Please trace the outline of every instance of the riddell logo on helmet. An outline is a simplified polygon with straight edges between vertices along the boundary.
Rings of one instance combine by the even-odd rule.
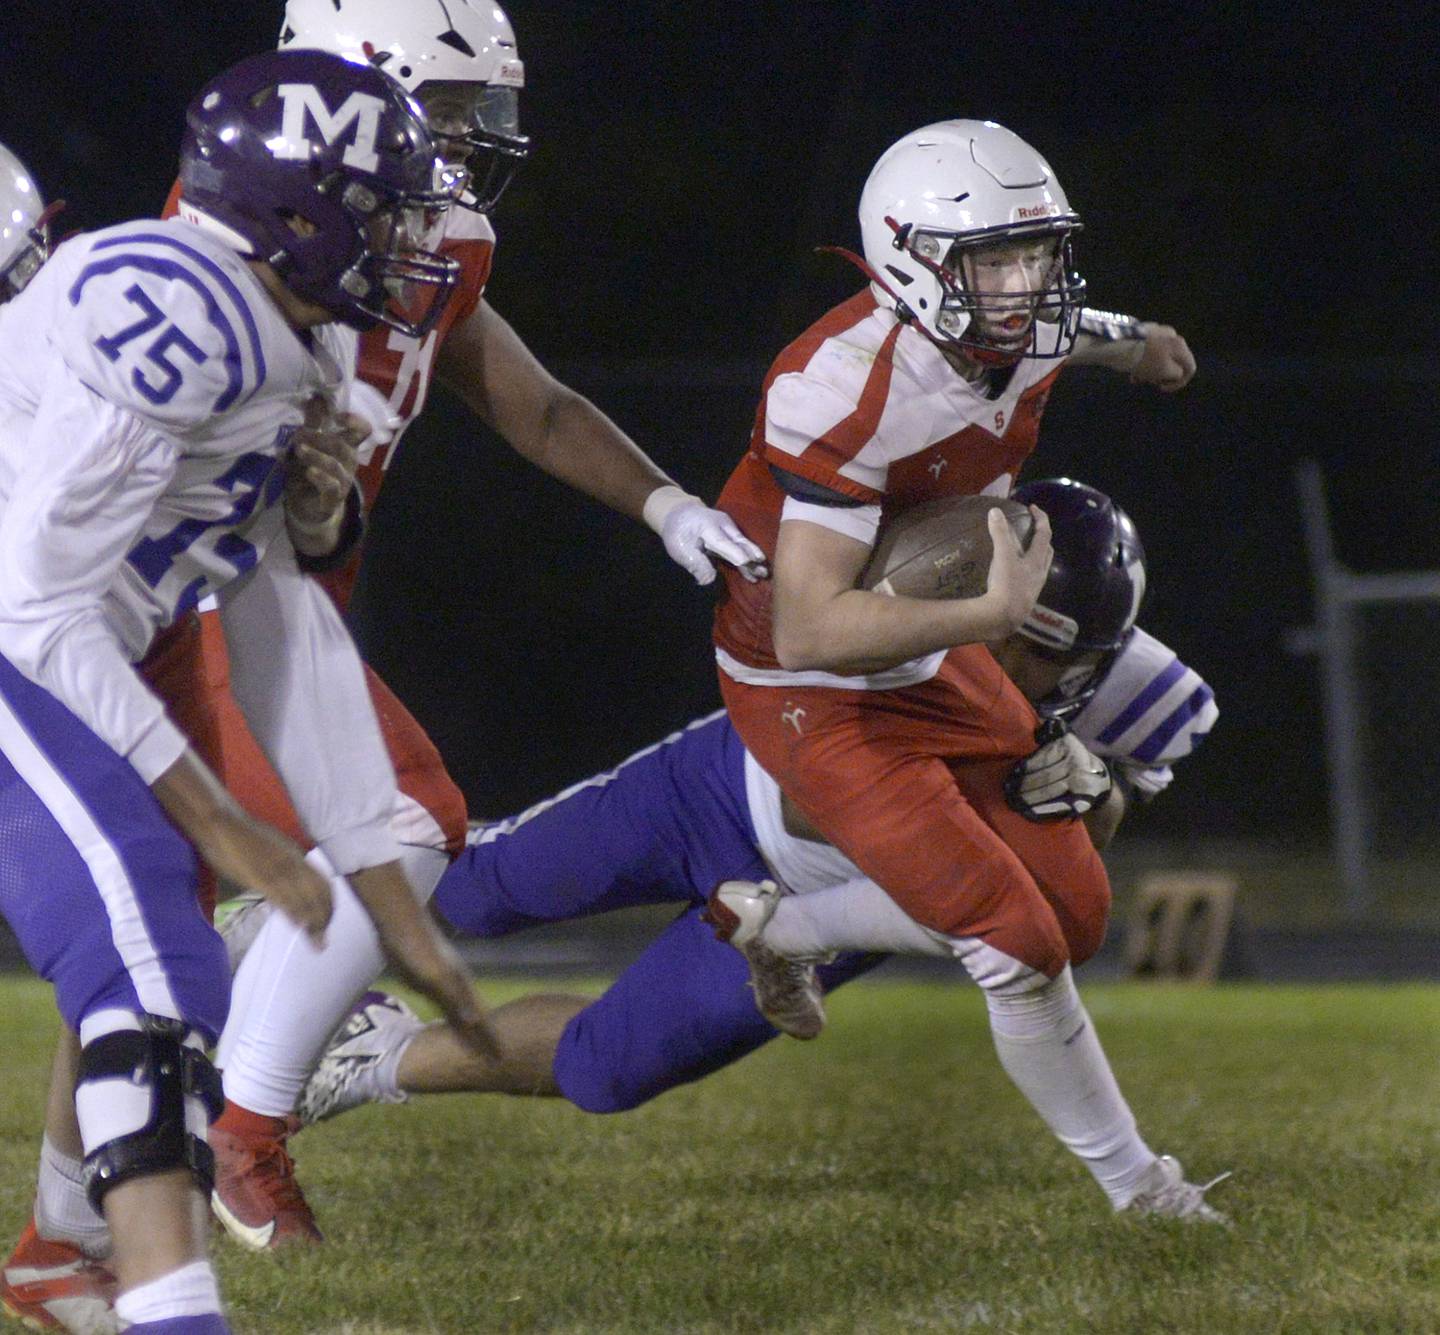
[[[1019,207],[1016,211],[1016,219],[1023,220],[1051,216],[1059,213],[1059,206],[1053,202],[1048,202],[1032,207]]]

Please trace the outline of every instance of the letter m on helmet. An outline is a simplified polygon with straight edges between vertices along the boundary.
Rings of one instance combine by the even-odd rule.
[[[307,136],[307,115],[326,144],[333,145],[354,125],[354,140],[345,147],[342,158],[345,165],[366,172],[376,171],[380,162],[375,147],[381,115],[387,104],[379,97],[358,91],[352,92],[333,115],[315,85],[300,83],[280,83],[276,90],[284,105],[280,140],[272,146],[275,157],[290,160],[304,160],[311,156],[314,146]]]

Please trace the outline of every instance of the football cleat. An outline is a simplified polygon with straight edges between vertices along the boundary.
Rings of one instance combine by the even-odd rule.
[[[216,1160],[216,1175],[211,1197],[212,1210],[231,1237],[249,1250],[262,1251],[288,1245],[320,1244],[324,1240],[295,1175],[295,1166],[286,1149],[287,1138],[301,1127],[298,1117],[260,1119],[240,1109],[242,1116],[235,1116],[235,1105],[227,1104],[225,1113],[210,1127],[208,1139]],[[239,1123],[261,1120],[269,1124],[262,1130],[253,1130]]]
[[[120,1329],[113,1307],[119,1285],[110,1270],[69,1243],[47,1240],[38,1236],[33,1218],[27,1224],[0,1277],[0,1304],[6,1314],[30,1329],[67,1331],[77,1335],[112,1335]]]
[[[1130,1214],[1198,1221],[1228,1227],[1231,1222],[1228,1216],[1206,1203],[1205,1193],[1232,1175],[1227,1171],[1201,1186],[1185,1181],[1181,1164],[1170,1155],[1161,1155],[1152,1164],[1135,1195],[1120,1210]]]
[[[763,941],[763,932],[783,895],[774,882],[767,880],[758,883],[740,880],[723,881],[711,894],[702,919],[714,928],[716,938],[737,948],[746,959],[750,969],[750,985],[755,994],[757,1007],[768,1022],[785,1034],[803,1040],[817,1038],[825,1024],[823,997],[813,961],[794,959],[778,954]]]
[[[270,916],[273,906],[269,900],[257,894],[244,893],[217,906],[216,925],[225,945],[230,972],[232,976],[237,972],[243,960]]]
[[[380,1090],[375,1080],[376,1068],[398,1047],[426,1027],[405,1002],[382,991],[367,992],[343,1024],[336,1031],[302,1092],[296,1109],[302,1124],[309,1125],[370,1102],[401,1103],[408,1100],[405,1092]]]

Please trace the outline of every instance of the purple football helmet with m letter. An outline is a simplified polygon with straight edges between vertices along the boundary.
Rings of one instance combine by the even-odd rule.
[[[432,328],[458,278],[458,264],[423,246],[454,197],[420,110],[397,81],[380,71],[321,51],[267,52],[242,61],[207,84],[190,104],[180,158],[180,215],[219,234],[249,257],[267,262],[293,292],[359,330],[382,323],[418,338]]]

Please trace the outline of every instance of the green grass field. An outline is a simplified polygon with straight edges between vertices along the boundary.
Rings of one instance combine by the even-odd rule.
[[[1440,988],[1097,985],[1082,990],[1150,1143],[1181,1156],[1197,1179],[1234,1169],[1214,1198],[1237,1219],[1230,1233],[1170,1222],[1117,1220],[1085,1171],[1054,1144],[999,1070],[975,989],[883,981],[850,987],[831,1002],[832,1026],[814,1045],[784,1040],[729,1070],[627,1115],[599,1119],[555,1102],[464,1096],[361,1111],[300,1135],[295,1145],[304,1183],[331,1242],[313,1253],[251,1256],[220,1240],[214,1248],[237,1332],[661,1332],[1426,1332],[1440,1328]],[[0,1227],[15,1235],[28,1209],[54,1012],[40,984],[1,980],[5,1082],[0,1098]],[[519,985],[485,984],[491,1002],[528,990]]]

